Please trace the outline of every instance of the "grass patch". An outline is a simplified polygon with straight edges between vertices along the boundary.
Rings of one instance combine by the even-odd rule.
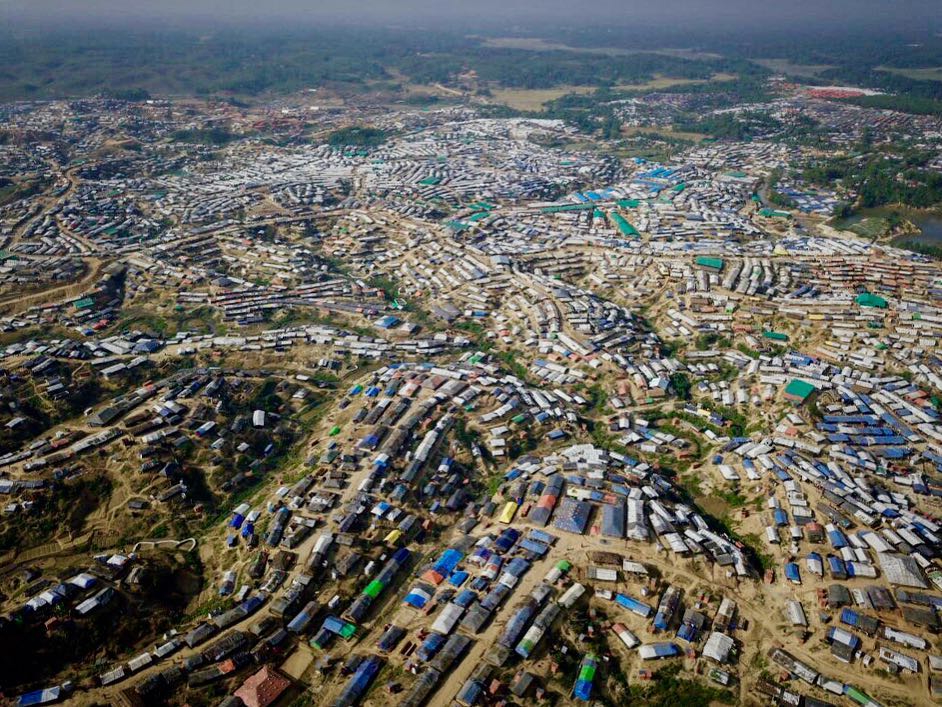
[[[528,377],[528,371],[526,366],[517,360],[515,353],[510,351],[502,351],[497,354],[497,358],[508,368],[513,375],[523,381],[527,381]]]
[[[802,64],[794,63],[786,59],[776,58],[767,58],[763,59],[752,59],[753,62],[770,70],[777,73],[805,78],[813,78],[824,72],[837,67],[827,64]]]
[[[906,68],[901,68],[880,66],[875,69],[884,72],[898,75],[918,81],[942,81],[942,67]]]
[[[706,133],[683,130],[677,130],[669,126],[633,126],[625,128],[621,131],[623,135],[627,136],[646,135],[661,137],[669,140],[674,139],[692,142],[699,142],[708,137]]]
[[[630,697],[627,702],[647,705],[651,707],[709,707],[715,703],[734,704],[736,699],[732,692],[679,676],[681,667],[678,663],[657,671],[651,681],[643,684],[633,684],[629,686],[628,691]]]
[[[849,227],[848,230],[864,238],[873,239],[881,237],[887,234],[890,229],[890,224],[887,219],[880,217],[865,218]]]
[[[599,411],[607,404],[608,397],[603,388],[597,383],[588,387],[587,392],[591,411]]]
[[[750,533],[742,536],[740,540],[750,548],[758,560],[763,570],[771,569],[775,567],[775,562],[773,556],[758,549],[764,546],[763,540],[756,533]]]
[[[744,506],[748,503],[748,499],[736,490],[727,491],[724,490],[714,493],[732,508],[739,508]]]
[[[538,89],[498,89],[492,90],[492,95],[495,101],[515,109],[525,111],[541,111],[547,103],[572,93],[585,94],[592,92],[596,87],[590,86],[561,86],[556,88]]]
[[[204,129],[196,129],[178,130],[172,134],[171,139],[176,142],[201,144],[203,145],[220,146],[225,145],[237,139],[238,136],[220,127],[212,127]]]
[[[330,134],[328,138],[328,144],[335,147],[357,146],[362,147],[375,147],[384,143],[387,138],[386,132],[380,129],[363,126],[350,126],[335,131]]]

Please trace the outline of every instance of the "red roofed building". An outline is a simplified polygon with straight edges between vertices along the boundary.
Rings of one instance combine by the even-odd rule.
[[[276,701],[292,683],[272,667],[266,666],[248,678],[245,682],[234,694],[242,700],[247,707],[267,707]]]

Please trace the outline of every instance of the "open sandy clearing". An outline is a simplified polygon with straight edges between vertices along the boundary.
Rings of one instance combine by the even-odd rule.
[[[547,89],[498,89],[491,91],[495,101],[519,110],[540,110],[549,102],[571,93],[587,94],[596,90],[596,86],[579,86],[566,85]],[[629,91],[648,90],[657,90],[680,85],[693,85],[707,83],[707,80],[695,79],[673,78],[657,74],[653,79],[643,83],[629,84],[619,84],[615,86],[615,90]],[[729,81],[736,78],[734,74],[717,73],[709,81]]]

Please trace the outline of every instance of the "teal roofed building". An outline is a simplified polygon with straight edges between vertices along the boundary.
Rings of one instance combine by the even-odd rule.
[[[812,393],[816,392],[817,389],[811,384],[799,379],[794,379],[788,383],[785,389],[785,398],[799,404],[805,402]]]
[[[859,305],[863,307],[886,309],[888,306],[887,300],[877,295],[867,292],[859,294],[855,299],[855,302]]]
[[[695,259],[695,265],[714,271],[719,272],[724,268],[724,261],[720,258],[704,256],[700,256]]]

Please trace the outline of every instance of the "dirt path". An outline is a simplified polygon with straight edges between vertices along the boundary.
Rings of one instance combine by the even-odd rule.
[[[36,305],[60,303],[77,297],[85,293],[100,276],[105,264],[105,260],[95,257],[84,259],[89,266],[85,275],[80,279],[72,283],[51,288],[24,295],[20,294],[12,294],[0,299],[0,314],[6,315],[22,313],[31,307]]]

